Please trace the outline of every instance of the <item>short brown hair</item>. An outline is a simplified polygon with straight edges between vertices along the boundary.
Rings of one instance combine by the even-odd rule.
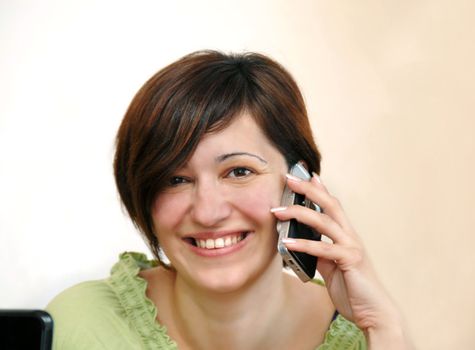
[[[134,97],[125,115],[117,134],[114,170],[116,182],[121,199],[131,219],[145,237],[154,255],[158,258],[159,248],[151,216],[151,208],[154,199],[175,171],[189,159],[204,134],[221,130],[231,123],[234,117],[245,111],[249,112],[271,142],[284,156],[289,166],[300,160],[305,161],[311,171],[320,172],[320,155],[313,139],[304,102],[297,85],[289,73],[280,65],[268,57],[258,53],[226,54],[215,51],[199,51],[187,55],[159,71],[147,81]]]

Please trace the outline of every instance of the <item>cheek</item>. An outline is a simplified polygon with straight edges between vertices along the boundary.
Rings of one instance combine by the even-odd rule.
[[[181,222],[183,216],[186,211],[185,198],[182,198],[182,196],[174,194],[174,195],[161,194],[155,201],[152,210],[152,216],[155,229],[156,233],[160,235],[160,232],[172,230],[175,227]]]
[[[239,208],[240,211],[256,221],[271,220],[273,223],[274,218],[270,211],[272,207],[279,206],[283,189],[283,185],[281,186],[278,185],[272,186],[262,184],[261,186],[255,186],[255,188],[238,191],[235,195],[235,200],[234,205]]]

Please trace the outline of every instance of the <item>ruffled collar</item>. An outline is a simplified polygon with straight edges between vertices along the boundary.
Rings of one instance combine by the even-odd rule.
[[[139,271],[158,266],[157,260],[149,260],[145,254],[133,252],[125,252],[120,255],[120,259],[113,267],[111,271],[111,275],[108,280],[112,288],[116,294],[126,314],[127,318],[139,336],[145,349],[157,349],[178,350],[177,344],[168,336],[166,327],[162,325],[156,320],[157,316],[157,309],[151,300],[146,296],[147,282],[139,276]],[[325,336],[324,342],[315,350],[346,349],[366,349],[364,334],[353,323],[338,315],[332,322]],[[322,284],[322,280],[315,283]]]
[[[139,336],[145,349],[166,349],[173,350],[178,349],[177,344],[168,336],[166,327],[157,322],[157,309],[151,300],[146,296],[147,282],[137,274],[142,270],[158,266],[157,261],[152,260],[148,260],[145,254],[132,252],[127,252],[120,255],[120,260],[112,268],[109,281],[121,304],[131,325],[135,330]]]

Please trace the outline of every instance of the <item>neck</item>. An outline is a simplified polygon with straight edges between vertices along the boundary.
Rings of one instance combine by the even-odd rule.
[[[258,279],[233,292],[222,293],[198,290],[177,277],[175,284],[173,301],[177,317],[176,321],[180,329],[180,334],[186,334],[186,342],[193,345],[193,349],[260,349],[269,348],[270,342],[276,341],[276,320],[282,320],[282,315],[285,308],[286,292],[280,256],[276,256],[271,265]]]

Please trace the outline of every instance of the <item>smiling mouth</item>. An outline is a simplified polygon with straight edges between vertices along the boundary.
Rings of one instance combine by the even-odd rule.
[[[201,239],[189,238],[191,237],[185,239],[186,241],[196,247],[209,250],[226,248],[237,244],[248,236],[248,232],[244,232],[242,233],[229,235],[213,239],[214,238]]]

